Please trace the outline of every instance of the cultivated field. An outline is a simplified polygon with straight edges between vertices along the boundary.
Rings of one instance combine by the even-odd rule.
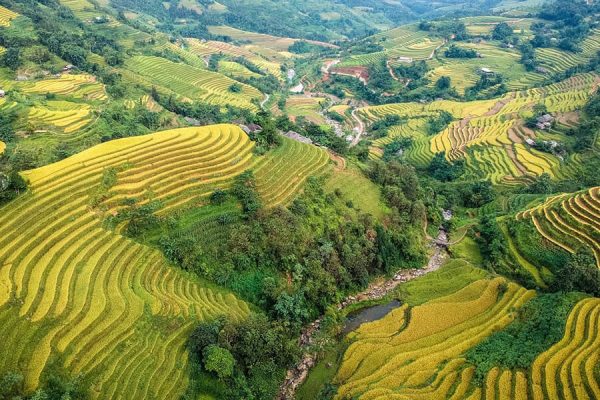
[[[126,61],[126,68],[143,78],[148,85],[158,86],[190,99],[201,100],[211,104],[220,105],[230,105],[253,110],[258,108],[252,101],[262,99],[262,93],[254,87],[240,83],[221,74],[196,68],[185,64],[175,63],[162,58],[150,56],[136,56]],[[229,88],[236,83],[241,86],[241,92],[233,93]]]
[[[588,248],[594,253],[598,267],[600,268],[600,188],[596,187],[583,192],[572,194],[565,194],[551,197],[540,205],[517,214],[516,218],[530,220],[535,226],[540,235],[552,243],[570,253],[574,253],[579,248],[583,246]]]
[[[325,172],[329,159],[326,151],[316,146],[304,144],[282,136],[282,145],[264,156],[257,157],[251,167],[257,180],[257,189],[266,205],[270,207],[281,205],[287,205],[302,188],[308,176],[315,176]]]
[[[441,399],[505,399],[534,400],[561,398],[584,399],[597,399],[600,393],[599,379],[597,372],[600,353],[600,299],[588,298],[577,303],[571,311],[566,322],[564,338],[537,357],[528,370],[504,370],[497,367],[492,368],[482,382],[474,379],[475,369],[464,357],[466,351],[512,321],[517,310],[536,294],[510,282],[506,287],[504,278],[488,278],[485,272],[460,261],[452,261],[438,271],[402,286],[401,297],[407,302],[378,321],[363,324],[348,336],[351,343],[345,352],[334,382],[339,386],[336,398],[413,400],[418,399],[436,400]]]
[[[20,15],[4,7],[0,6],[0,26],[9,26],[11,21]]]
[[[86,74],[65,74],[58,77],[54,77],[45,79],[31,83],[23,84],[22,90],[26,93],[43,94],[50,93],[89,100],[106,100],[107,96],[103,84],[96,82],[95,78]]]
[[[600,299],[591,298],[580,301],[572,310],[567,320],[564,338],[538,357],[531,367],[530,371],[515,371],[493,368],[489,373],[482,388],[474,391],[468,399],[532,399],[536,400],[541,399],[569,398],[581,400],[590,400],[599,398],[600,394],[599,380],[596,372],[600,351],[600,336],[597,332],[600,328]]]
[[[49,101],[43,106],[35,106],[30,108],[27,117],[29,123],[35,126],[36,130],[58,130],[68,134],[73,133],[83,128],[92,121],[91,110],[90,106],[85,104],[72,103],[65,101]]]
[[[2,208],[0,215],[0,286],[0,329],[2,337],[0,371],[20,369],[25,373],[27,388],[35,388],[45,365],[58,361],[73,374],[81,373],[90,381],[95,398],[177,398],[185,388],[188,373],[185,342],[196,321],[222,314],[243,319],[249,312],[248,306],[230,294],[212,287],[170,266],[158,251],[139,244],[103,227],[103,215],[114,215],[120,209],[111,202],[119,196],[132,197],[151,186],[157,199],[164,199],[167,208],[174,198],[185,199],[187,190],[225,183],[244,166],[243,149],[251,149],[249,141],[238,128],[227,125],[160,132],[152,135],[117,140],[99,145],[67,159],[23,174],[30,181],[31,191]],[[116,182],[109,183],[111,174],[116,172]]]
[[[475,176],[491,180],[495,183],[512,184],[528,180],[533,176],[538,176],[545,172],[555,177],[569,178],[573,164],[578,162],[574,156],[563,162],[552,154],[540,152],[526,143],[528,139],[539,140],[545,138],[544,134],[529,129],[524,126],[523,119],[535,104],[543,104],[560,120],[569,125],[567,116],[582,107],[595,89],[600,79],[597,74],[582,74],[559,83],[543,87],[509,93],[498,99],[468,102],[436,101],[427,104],[413,103],[393,104],[363,108],[358,111],[363,120],[370,122],[391,114],[410,118],[409,124],[392,129],[389,136],[373,142],[377,148],[389,142],[396,136],[412,136],[415,140],[414,146],[406,153],[408,158],[420,165],[425,165],[433,153],[444,152],[449,160],[465,159],[468,171]],[[445,130],[433,136],[427,136],[423,132],[427,119],[443,110],[451,113],[456,120]]]
[[[327,103],[327,98],[298,96],[289,96],[286,102],[286,112],[294,119],[298,117],[303,117],[312,122],[321,125],[326,124],[324,117],[321,115],[322,105]]]
[[[528,291],[501,278],[477,280],[454,292],[413,307],[404,306],[393,311],[380,320],[362,325],[350,335],[351,344],[346,351],[334,382],[340,385],[335,399],[353,398],[360,399],[422,399],[465,398],[471,386],[474,368],[465,364],[463,353],[496,330],[505,326],[513,320],[515,310],[536,294],[532,291]],[[503,294],[500,287],[507,287]]]
[[[202,41],[192,38],[190,38],[185,40],[189,47],[189,51],[192,53],[205,58],[213,54],[222,54],[234,57],[243,57],[259,67],[262,71],[267,72],[280,78],[282,77],[281,68],[281,63],[276,60],[269,60],[258,54],[256,54],[246,48],[223,42],[215,41]]]

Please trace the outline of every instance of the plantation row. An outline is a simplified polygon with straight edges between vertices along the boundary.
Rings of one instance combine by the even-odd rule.
[[[321,125],[325,125],[326,123],[323,116],[320,114],[321,108],[321,104],[327,102],[326,98],[309,97],[299,96],[291,96],[287,98],[285,110],[292,118],[300,117],[301,116],[314,123]]]
[[[239,83],[221,74],[199,69],[185,64],[175,63],[158,57],[146,56],[136,56],[126,61],[126,67],[133,72],[149,79],[148,84],[159,85],[182,96],[192,99],[201,100],[211,104],[220,105],[231,105],[243,108],[255,110],[256,106],[252,103],[254,99],[258,100],[263,97],[260,91],[251,86]],[[242,90],[238,93],[231,92],[230,87],[235,84],[239,85]]]
[[[281,64],[272,60],[268,60],[262,56],[258,55],[243,47],[236,46],[228,43],[215,41],[208,41],[204,42],[197,39],[189,38],[191,39],[186,39],[190,52],[201,57],[207,57],[214,54],[223,54],[235,57],[243,57],[245,58],[266,72],[280,78],[282,74],[280,69]]]
[[[257,189],[266,205],[272,207],[289,203],[299,191],[308,177],[321,174],[328,164],[329,158],[325,150],[312,145],[303,144],[294,140],[282,136],[282,145],[264,156],[258,157],[252,166],[257,182]]]
[[[527,112],[536,104],[543,104],[561,120],[561,115],[568,115],[584,106],[600,79],[597,74],[581,74],[559,83],[518,92],[511,92],[499,99],[477,101],[465,103],[443,100],[426,104],[412,103],[392,104],[361,108],[358,114],[369,123],[389,115],[397,115],[410,118],[416,121],[434,117],[442,110],[452,114],[456,120],[440,133],[430,137],[409,133],[415,129],[411,123],[397,131],[393,129],[388,137],[374,142],[376,148],[388,143],[403,130],[407,131],[399,136],[411,136],[419,138],[407,152],[407,159],[417,161],[419,165],[423,164],[430,154],[444,152],[450,161],[465,159],[469,172],[484,179],[489,179],[496,183],[512,184],[521,183],[545,172],[556,178],[568,178],[579,161],[577,157],[571,156],[564,162],[551,154],[541,152],[526,144],[527,139],[536,139],[536,133],[524,127],[521,115]],[[423,147],[424,141],[428,141],[429,150],[425,151]]]
[[[185,157],[183,151],[196,155],[188,165],[188,175],[203,167],[192,163],[204,158],[212,161],[206,150],[230,132],[240,130],[229,125],[171,131],[108,142],[52,165],[23,173],[31,184],[31,191],[1,209],[0,217],[0,281],[7,290],[0,291],[0,329],[2,333],[0,372],[18,369],[23,371],[28,389],[34,388],[46,364],[59,354],[69,372],[82,373],[91,380],[96,398],[177,398],[185,388],[187,372],[187,357],[184,344],[196,321],[222,314],[241,319],[250,312],[247,305],[231,295],[209,287],[169,266],[159,252],[104,229],[93,199],[104,194],[101,184],[109,167],[119,171],[116,191],[134,187],[128,179],[134,177],[145,182],[156,182],[156,196],[165,196],[175,178],[160,172],[165,163],[174,165]],[[228,159],[231,163],[237,155],[231,154]],[[221,165],[230,166],[224,158]]]
[[[91,100],[106,100],[107,98],[103,85],[95,82],[94,77],[84,74],[65,74],[58,77],[44,79],[31,84],[23,84],[22,91],[26,93],[42,94],[53,93],[51,94],[70,96],[76,98],[81,98]]]
[[[91,110],[90,106],[83,104],[79,104],[71,103],[77,108],[69,109],[61,109],[63,104],[69,102],[54,102],[62,104],[56,106],[48,105],[47,107],[37,106],[30,108],[28,115],[28,120],[38,128],[43,129],[47,127],[55,127],[67,134],[75,132],[86,126],[91,122],[91,118],[90,114]]]
[[[581,399],[596,399],[600,397],[600,391],[599,380],[595,371],[598,365],[600,350],[600,337],[597,333],[600,328],[600,299],[586,299],[578,302],[568,317],[564,337],[548,350],[536,358],[529,372],[504,370],[493,368],[487,375],[483,390],[476,390],[468,399],[532,399],[536,400],[560,398]]]
[[[519,220],[523,219],[530,220],[535,226],[540,235],[557,246],[570,253],[574,253],[579,247],[584,246],[590,248],[595,255],[597,264],[600,269],[600,222],[600,187],[594,187],[585,192],[574,194],[566,194],[550,197],[541,205],[519,213],[516,217]]]
[[[9,26],[11,21],[20,15],[4,7],[0,6],[0,26]]]
[[[505,326],[514,318],[513,311],[534,296],[534,292],[526,290],[501,278],[478,280],[453,293],[412,308],[403,307],[390,313],[380,320],[362,325],[350,338],[353,342],[346,351],[335,381],[339,386],[336,398],[379,399],[417,399],[464,398],[469,390],[474,369],[466,366],[462,354],[496,330]],[[507,284],[506,292],[501,294],[498,288]]]

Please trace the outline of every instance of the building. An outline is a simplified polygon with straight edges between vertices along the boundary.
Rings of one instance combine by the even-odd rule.
[[[541,130],[547,130],[551,128],[553,124],[555,118],[548,114],[545,114],[537,118],[537,120],[536,127]]]
[[[4,98],[6,96],[6,92],[4,90],[0,90],[0,98]]]
[[[64,67],[63,67],[62,71],[64,72],[68,72],[72,71],[75,67],[74,65],[70,64],[69,64]]]
[[[479,73],[483,75],[488,75],[488,76],[496,74],[494,72],[494,71],[486,67],[482,67],[479,69]]]

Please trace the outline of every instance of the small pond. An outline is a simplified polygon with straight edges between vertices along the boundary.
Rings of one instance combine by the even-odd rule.
[[[388,303],[364,308],[348,316],[343,331],[343,335],[346,335],[359,327],[363,323],[375,321],[384,317],[390,312],[402,304],[399,300],[394,300]]]

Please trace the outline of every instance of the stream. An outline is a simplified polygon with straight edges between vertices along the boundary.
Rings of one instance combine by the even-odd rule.
[[[351,305],[366,300],[378,300],[383,298],[394,290],[399,285],[437,270],[442,266],[449,256],[447,249],[448,245],[448,236],[446,231],[440,227],[437,238],[430,238],[429,245],[431,252],[427,265],[419,269],[400,269],[393,277],[382,283],[372,285],[361,293],[348,297],[336,306],[340,311]],[[278,400],[294,400],[297,388],[305,381],[311,368],[317,363],[317,355],[311,348],[314,334],[320,330],[322,320],[322,316],[304,328],[298,342],[304,351],[302,358],[292,369],[288,370],[286,378],[280,388]],[[379,319],[400,305],[400,301],[392,302],[385,304],[366,308],[349,317],[343,331],[345,335],[355,329],[363,323]]]

